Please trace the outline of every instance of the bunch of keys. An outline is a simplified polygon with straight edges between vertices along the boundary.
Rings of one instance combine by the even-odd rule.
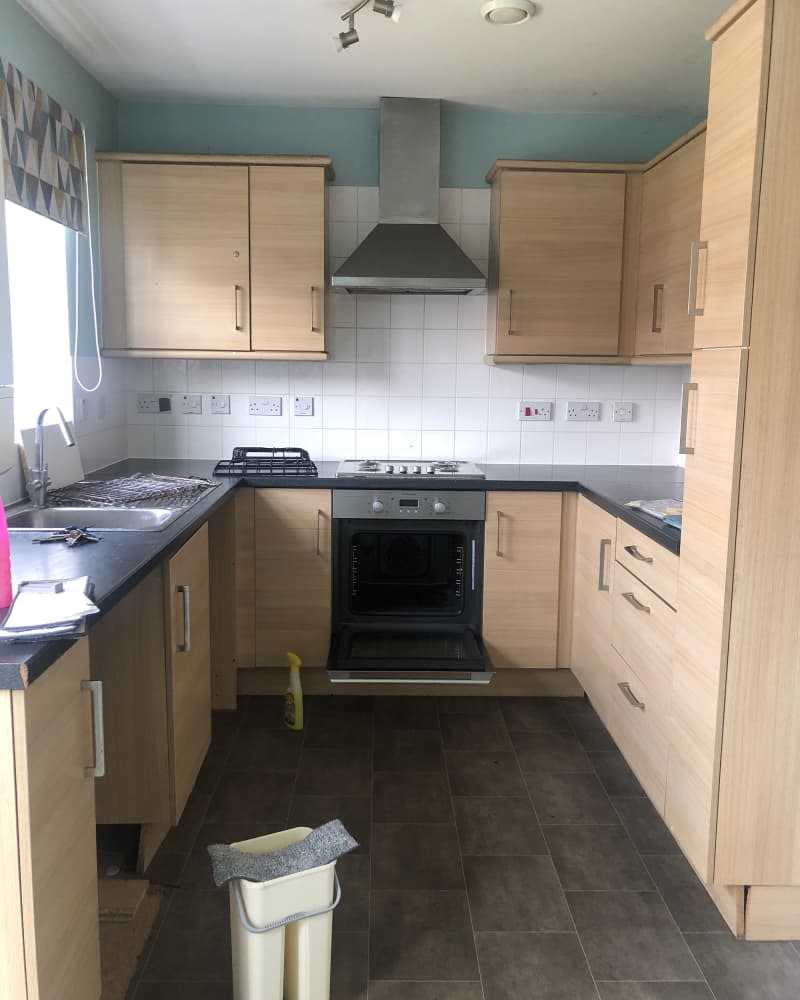
[[[71,547],[88,542],[97,542],[101,539],[86,527],[80,527],[76,525],[69,525],[52,533],[51,535],[43,538],[34,538],[32,542],[40,544],[46,544],[56,542],[65,542],[68,547]]]

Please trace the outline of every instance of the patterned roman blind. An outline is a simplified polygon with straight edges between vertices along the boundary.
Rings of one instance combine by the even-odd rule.
[[[84,133],[80,122],[7,61],[0,57],[0,119],[6,198],[79,232],[86,232]]]

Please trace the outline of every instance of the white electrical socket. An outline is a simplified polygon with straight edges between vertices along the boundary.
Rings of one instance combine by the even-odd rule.
[[[600,417],[600,405],[599,401],[578,401],[567,403],[566,412],[566,421],[599,421]]]
[[[282,397],[254,396],[250,396],[249,401],[249,414],[256,416],[281,416],[282,412]]]
[[[212,394],[210,397],[210,413],[213,415],[226,415],[230,414],[230,396],[227,394]]]
[[[137,393],[137,412],[154,414],[159,412],[159,405],[158,396],[154,393]]]
[[[314,397],[298,397],[300,396],[294,398],[294,415],[302,417],[308,416],[309,417],[314,415]]]
[[[196,415],[202,413],[202,394],[184,394],[181,398],[181,413]]]
[[[613,422],[631,422],[633,419],[633,410],[634,404],[631,402],[618,401],[613,403]]]
[[[523,401],[519,402],[518,415],[519,421],[548,421],[552,420],[552,402],[546,401]]]

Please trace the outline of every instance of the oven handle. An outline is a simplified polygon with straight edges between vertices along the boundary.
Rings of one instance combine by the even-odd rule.
[[[476,541],[473,537],[471,544],[471,588],[474,593],[476,589]]]

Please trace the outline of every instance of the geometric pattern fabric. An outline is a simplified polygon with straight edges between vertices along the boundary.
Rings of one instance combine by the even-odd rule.
[[[79,121],[7,61],[0,57],[0,126],[2,137],[6,198],[81,233],[86,233],[85,188],[85,157],[83,128]]]

